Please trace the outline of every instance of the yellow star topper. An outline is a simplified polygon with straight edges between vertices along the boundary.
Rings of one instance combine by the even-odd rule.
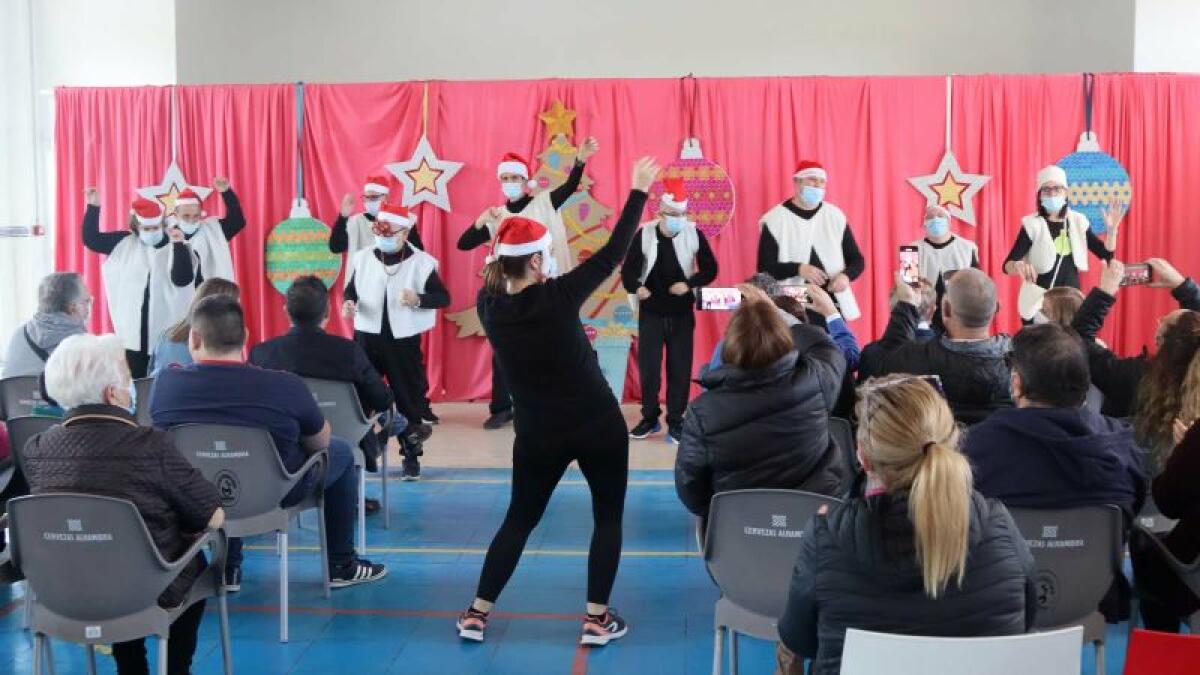
[[[555,100],[550,109],[539,114],[539,119],[546,124],[546,133],[553,137],[561,134],[568,137],[573,136],[573,123],[576,117],[576,112],[566,108],[560,100]]]
[[[968,184],[958,183],[950,172],[947,172],[944,177],[941,183],[935,184],[930,186],[933,191],[938,195],[938,205],[943,207],[952,205],[960,208],[963,206],[962,199],[962,194],[969,186]]]
[[[405,172],[413,182],[413,191],[415,195],[424,192],[438,193],[437,180],[444,172],[431,167],[425,158],[421,158],[419,166],[414,170],[410,170]]]

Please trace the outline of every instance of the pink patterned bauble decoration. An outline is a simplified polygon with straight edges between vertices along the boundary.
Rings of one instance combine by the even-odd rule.
[[[701,155],[698,139],[688,139],[684,144],[680,157],[667,164],[659,175],[659,179],[651,186],[646,208],[648,219],[656,216],[663,191],[663,179],[679,177],[683,180],[688,199],[688,217],[709,238],[716,236],[731,219],[735,204],[734,186],[725,168]]]

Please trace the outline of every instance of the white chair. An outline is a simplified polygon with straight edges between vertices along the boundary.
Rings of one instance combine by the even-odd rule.
[[[1081,625],[1054,631],[1011,636],[966,638],[931,637],[899,635],[851,629],[846,631],[840,671],[841,675],[926,675],[937,673],[960,675],[1059,675],[1079,673],[1081,669],[1081,644],[1083,631]]]

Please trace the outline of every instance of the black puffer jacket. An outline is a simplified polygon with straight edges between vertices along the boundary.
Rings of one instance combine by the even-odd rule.
[[[844,356],[824,331],[812,326],[800,325],[791,328],[797,349],[763,370],[747,371],[726,364],[702,374],[700,384],[707,390],[692,402],[687,412],[675,467],[676,488],[681,500],[692,513],[706,516],[713,493],[750,488],[779,488],[798,489],[824,494],[835,494],[842,475],[837,449],[828,432],[828,417],[838,395],[845,370]]]
[[[1021,535],[1004,505],[973,492],[967,568],[961,589],[952,579],[941,598],[932,601],[924,592],[921,569],[917,564],[912,527],[905,495],[885,495],[854,499],[833,507],[826,516],[815,516],[807,526],[791,584],[787,606],[778,626],[781,641],[796,654],[814,658],[812,675],[836,675],[839,671],[846,628],[915,635],[954,637],[1013,635],[1025,633],[1033,624],[1036,601],[1033,582],[1034,562]]]

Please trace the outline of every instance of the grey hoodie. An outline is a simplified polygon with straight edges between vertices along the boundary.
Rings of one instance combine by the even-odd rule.
[[[25,333],[39,347],[50,354],[63,339],[72,335],[87,332],[86,326],[76,318],[65,313],[55,313],[38,313],[27,323],[18,328],[11,337],[4,359],[2,377],[6,378],[11,377],[41,374],[46,364],[28,344]]]

